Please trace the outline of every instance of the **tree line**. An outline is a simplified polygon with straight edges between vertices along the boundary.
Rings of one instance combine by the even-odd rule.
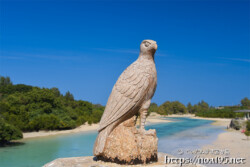
[[[22,138],[22,132],[27,132],[43,130],[55,130],[72,129],[83,124],[87,122],[90,124],[99,122],[104,111],[104,107],[98,104],[93,104],[87,101],[75,100],[73,95],[69,91],[64,95],[56,88],[42,88],[21,84],[14,85],[11,81],[9,77],[0,77],[0,144],[8,141],[11,139],[15,139]]]
[[[215,107],[211,106],[206,102],[202,100],[196,104],[192,105],[193,104],[189,103],[185,106],[185,105],[178,101],[167,101],[162,104],[159,106],[155,103],[150,104],[149,112],[155,112],[161,115],[182,114],[195,114],[195,116],[205,117],[218,118],[228,118],[243,117],[245,113],[235,113],[236,110],[250,109],[250,101],[246,96],[245,98],[241,100],[241,105],[231,106]]]
[[[42,88],[21,84],[14,85],[11,81],[9,77],[0,77],[0,143],[5,143],[9,141],[22,138],[22,132],[27,132],[43,130],[54,130],[73,129],[87,122],[89,124],[98,123],[100,120],[104,110],[104,106],[97,104],[93,104],[87,101],[79,100],[75,100],[73,95],[69,91],[62,95],[58,88]],[[154,112],[162,115],[177,114],[195,114],[196,116],[207,117],[233,118],[243,116],[243,113],[235,113],[234,110],[245,109],[250,109],[250,101],[247,97],[241,100],[241,105],[237,106],[227,106],[220,108],[216,108],[203,101],[193,105],[189,103],[185,105],[178,101],[167,101],[159,106],[155,103],[150,104],[149,113]]]

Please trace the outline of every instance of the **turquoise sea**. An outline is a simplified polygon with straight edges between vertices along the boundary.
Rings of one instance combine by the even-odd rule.
[[[0,167],[38,167],[43,165],[57,158],[70,157],[88,156],[92,155],[92,148],[96,138],[97,132],[84,132],[82,133],[61,135],[49,137],[45,137],[34,139],[27,139],[23,141],[12,146],[6,147],[0,147]],[[212,143],[217,137],[219,133],[223,132],[223,127],[210,125],[214,121],[206,120],[195,119],[185,118],[166,118],[174,121],[175,122],[154,124],[146,126],[146,129],[156,129],[159,140],[158,145],[158,151],[168,153],[177,156],[179,155],[178,152],[180,150],[197,149],[204,145]]]

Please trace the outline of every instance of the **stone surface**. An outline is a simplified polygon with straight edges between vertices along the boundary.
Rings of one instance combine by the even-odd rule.
[[[157,140],[155,131],[145,131],[144,127],[146,119],[147,112],[151,102],[151,98],[152,98],[156,89],[157,81],[157,76],[154,59],[154,55],[157,49],[157,45],[155,41],[151,40],[143,40],[140,46],[140,53],[138,59],[127,68],[125,70],[120,76],[114,86],[110,95],[100,122],[100,127],[98,130],[98,135],[96,139],[93,151],[94,155],[106,161],[112,160],[110,161],[129,163],[129,164],[141,162],[142,163],[153,159],[157,159]],[[135,129],[135,124],[132,126],[126,126],[124,122],[132,119],[136,115],[140,115],[140,130]]]
[[[105,161],[115,162],[121,164],[133,164],[148,163],[153,161],[157,161],[157,147],[158,139],[156,135],[156,131],[154,130],[142,131],[136,128],[135,125],[135,117],[134,117],[130,119],[121,124],[113,130],[107,139],[103,154],[97,157],[99,159]]]
[[[44,165],[43,167],[123,167],[127,166],[136,167],[159,167],[180,167],[180,165],[178,164],[166,164],[165,162],[165,158],[166,154],[168,157],[173,157],[173,156],[163,153],[158,153],[158,161],[153,163],[148,164],[130,165],[120,165],[115,163],[99,161],[93,156],[83,157],[62,158],[57,159]],[[202,165],[183,164],[182,166],[185,167],[201,167]]]
[[[230,124],[230,128],[232,128],[236,130],[245,129],[246,127],[246,123],[247,121],[245,119],[235,118],[231,120]]]

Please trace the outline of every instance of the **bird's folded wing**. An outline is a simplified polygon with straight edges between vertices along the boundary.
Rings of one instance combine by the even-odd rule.
[[[148,90],[149,86],[150,79],[151,79],[149,74],[143,72],[142,69],[136,68],[136,64],[133,64],[127,68],[121,75],[113,88],[109,98],[104,112],[100,122],[100,126],[99,131],[101,130],[112,123],[120,118],[128,112],[139,104],[144,98]]]

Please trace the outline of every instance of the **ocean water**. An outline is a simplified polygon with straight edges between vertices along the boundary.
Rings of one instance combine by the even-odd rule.
[[[12,146],[4,147],[0,147],[0,167],[38,167],[43,165],[57,158],[70,157],[88,156],[92,155],[92,151],[94,142],[98,132],[82,132],[84,133],[70,134],[60,135],[56,136],[39,138],[35,139],[27,139],[20,143],[18,143]],[[168,153],[177,156],[181,156],[178,154],[180,150],[197,149],[204,145],[212,143],[217,137],[219,133],[224,132],[222,127],[210,125],[213,122],[209,120],[204,120],[185,118],[167,118],[176,122],[154,124],[146,126],[146,129],[156,129],[159,140],[158,145],[158,151]]]
[[[159,138],[158,147],[158,151],[160,152],[164,152],[173,155],[177,157],[191,157],[194,155],[188,154],[180,154],[181,151],[187,153],[188,150],[193,151],[199,149],[203,146],[209,144],[210,144],[217,139],[218,135],[223,132],[224,132],[224,127],[211,125],[211,123],[214,121],[197,119],[183,118],[169,118],[167,119],[171,119],[176,122],[174,122],[167,124],[161,124],[153,125],[146,128],[150,128],[158,130],[157,131],[157,135]]]

